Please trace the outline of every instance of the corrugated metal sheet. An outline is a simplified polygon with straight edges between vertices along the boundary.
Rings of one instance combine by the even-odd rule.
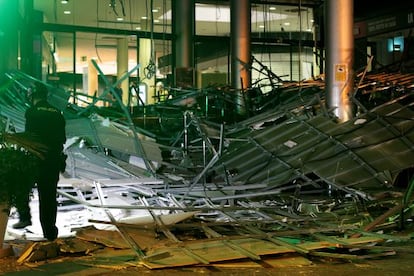
[[[404,170],[414,166],[414,112],[413,108],[414,96],[412,89],[406,91],[384,103],[360,114],[352,120],[342,124],[337,123],[326,113],[321,110],[316,114],[303,111],[308,110],[315,110],[311,103],[317,103],[319,94],[315,94],[315,101],[310,101],[305,104],[297,101],[294,110],[290,104],[281,110],[260,115],[244,123],[244,131],[238,130],[242,135],[231,136],[235,138],[243,138],[245,141],[232,141],[214,169],[218,177],[231,179],[231,183],[237,182],[247,183],[267,183],[267,190],[277,188],[295,181],[299,181],[303,184],[311,184],[317,186],[323,184],[332,185],[339,189],[366,191],[389,187],[394,183],[397,176]]]

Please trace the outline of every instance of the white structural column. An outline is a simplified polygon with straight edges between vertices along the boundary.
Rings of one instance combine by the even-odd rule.
[[[326,38],[326,82],[327,104],[328,108],[333,109],[333,112],[340,122],[345,122],[353,117],[353,110],[350,98],[354,90],[353,61],[354,49],[353,26],[353,0],[327,0],[325,12]]]
[[[155,96],[155,74],[150,73],[146,68],[150,65],[152,52],[151,43],[151,39],[141,38],[139,40],[139,62],[141,66],[139,70],[139,77],[141,84],[145,84],[146,90],[146,97],[145,95],[146,103],[144,104],[153,104],[155,101],[154,94]]]
[[[118,80],[128,72],[128,42],[127,38],[121,38],[117,40],[117,74]],[[123,89],[122,90],[122,100],[124,104],[128,104],[129,84],[128,78],[121,83],[119,88]]]
[[[91,59],[89,59],[88,62],[87,82],[87,88],[88,96],[94,96],[98,97],[98,74],[97,70],[93,64]],[[96,104],[100,106],[104,104],[102,102],[99,102]]]

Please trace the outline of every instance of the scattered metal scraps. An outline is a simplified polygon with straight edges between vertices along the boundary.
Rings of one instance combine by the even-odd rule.
[[[134,252],[136,265],[143,265],[151,269],[158,268],[250,260],[260,264],[266,256],[283,261],[287,253],[300,257],[297,262],[303,264],[303,257],[311,264],[310,258],[356,260],[394,255],[398,251],[386,246],[385,241],[408,241],[412,236],[400,236],[393,233],[411,222],[414,157],[414,92],[414,76],[410,74],[365,74],[357,80],[358,88],[352,98],[357,114],[351,121],[339,124],[324,104],[324,83],[321,79],[298,83],[274,83],[271,91],[262,94],[257,87],[246,93],[245,109],[247,116],[240,116],[240,93],[213,87],[202,90],[183,91],[171,89],[172,96],[152,106],[136,106],[128,116],[122,116],[125,108],[116,115],[111,108],[88,106],[86,111],[67,102],[71,95],[53,87],[54,94],[50,101],[60,107],[67,119],[67,168],[59,184],[59,211],[81,209],[90,211],[89,225],[77,228],[77,239],[109,247],[129,248]],[[0,93],[0,110],[5,131],[23,131],[24,93],[32,79],[19,72],[8,74],[11,81]],[[32,257],[34,246],[20,258],[29,262],[46,256]],[[190,106],[179,104],[192,98]],[[85,249],[84,254],[93,254],[93,250]],[[147,118],[141,115],[144,108]]]

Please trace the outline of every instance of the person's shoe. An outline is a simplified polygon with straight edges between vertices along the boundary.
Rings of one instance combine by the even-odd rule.
[[[26,227],[32,225],[31,221],[20,221],[16,223],[12,226],[15,229],[21,229]]]
[[[56,240],[58,238],[56,237],[46,237],[47,241],[52,242]]]

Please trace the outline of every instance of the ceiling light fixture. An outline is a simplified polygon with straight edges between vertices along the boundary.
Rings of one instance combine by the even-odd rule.
[[[61,3],[64,4],[68,4],[69,0],[61,0]]]

